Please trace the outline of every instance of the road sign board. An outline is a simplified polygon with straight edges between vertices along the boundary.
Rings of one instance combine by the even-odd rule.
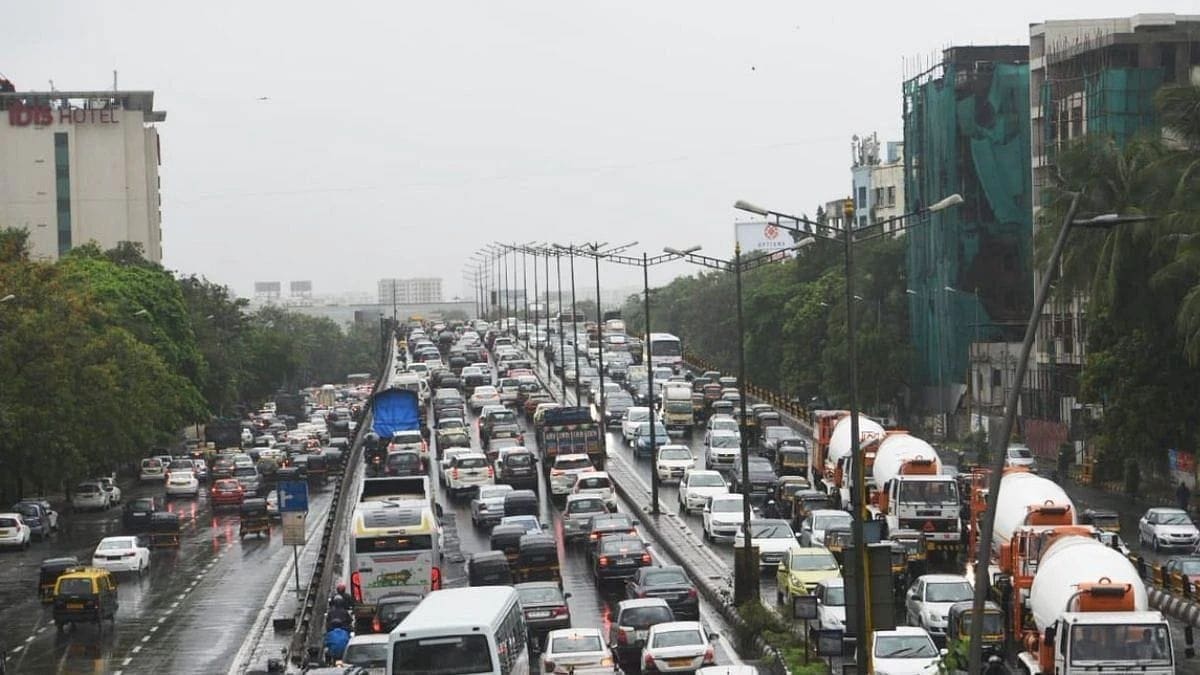
[[[306,512],[286,512],[281,514],[284,546],[302,546],[306,543],[305,528]]]
[[[278,508],[280,513],[295,512],[308,512],[308,498],[307,483],[303,481],[279,481],[278,486]]]

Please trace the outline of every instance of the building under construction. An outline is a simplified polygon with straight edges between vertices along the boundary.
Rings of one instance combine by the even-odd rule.
[[[1159,130],[1153,100],[1156,91],[1166,84],[1200,82],[1200,15],[1141,14],[1126,18],[1054,21],[1030,25],[1030,93],[1031,163],[1034,192],[1033,221],[1040,227],[1039,211],[1046,203],[1057,152],[1072,140],[1087,135],[1108,135],[1121,145],[1140,132]],[[1030,365],[1031,398],[1022,414],[1069,425],[1076,406],[1079,372],[1085,360],[1087,298],[1080,292],[1071,298],[1050,298],[1039,324],[1035,355]]]
[[[1032,302],[1030,250],[1031,228],[1028,47],[1022,46],[957,46],[944,50],[938,63],[906,80],[903,85],[904,159],[906,209],[918,210],[957,192],[965,199],[961,205],[935,214],[908,230],[907,263],[910,328],[916,354],[913,407],[942,419],[958,410],[968,389],[968,360],[970,343],[1019,339]]]

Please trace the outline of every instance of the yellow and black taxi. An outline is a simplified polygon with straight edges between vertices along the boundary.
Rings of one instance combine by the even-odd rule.
[[[113,575],[107,570],[91,567],[70,569],[58,577],[54,590],[53,617],[56,627],[60,632],[67,623],[94,622],[101,625],[104,618],[115,622],[115,615],[118,609],[117,583]]]
[[[786,553],[777,568],[777,601],[789,606],[793,596],[810,595],[818,582],[841,576],[839,564],[830,551],[820,546],[806,546],[795,545]]]

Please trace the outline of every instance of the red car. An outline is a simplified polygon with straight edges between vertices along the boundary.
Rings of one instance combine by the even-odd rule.
[[[244,490],[240,483],[235,479],[222,479],[216,481],[213,485],[210,492],[210,500],[213,506],[236,506],[241,504],[244,499]]]

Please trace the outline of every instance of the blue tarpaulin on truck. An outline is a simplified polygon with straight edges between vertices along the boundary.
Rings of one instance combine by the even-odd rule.
[[[373,431],[382,439],[389,439],[398,431],[420,430],[420,404],[416,393],[406,389],[393,388],[380,391],[372,397],[373,421]]]

